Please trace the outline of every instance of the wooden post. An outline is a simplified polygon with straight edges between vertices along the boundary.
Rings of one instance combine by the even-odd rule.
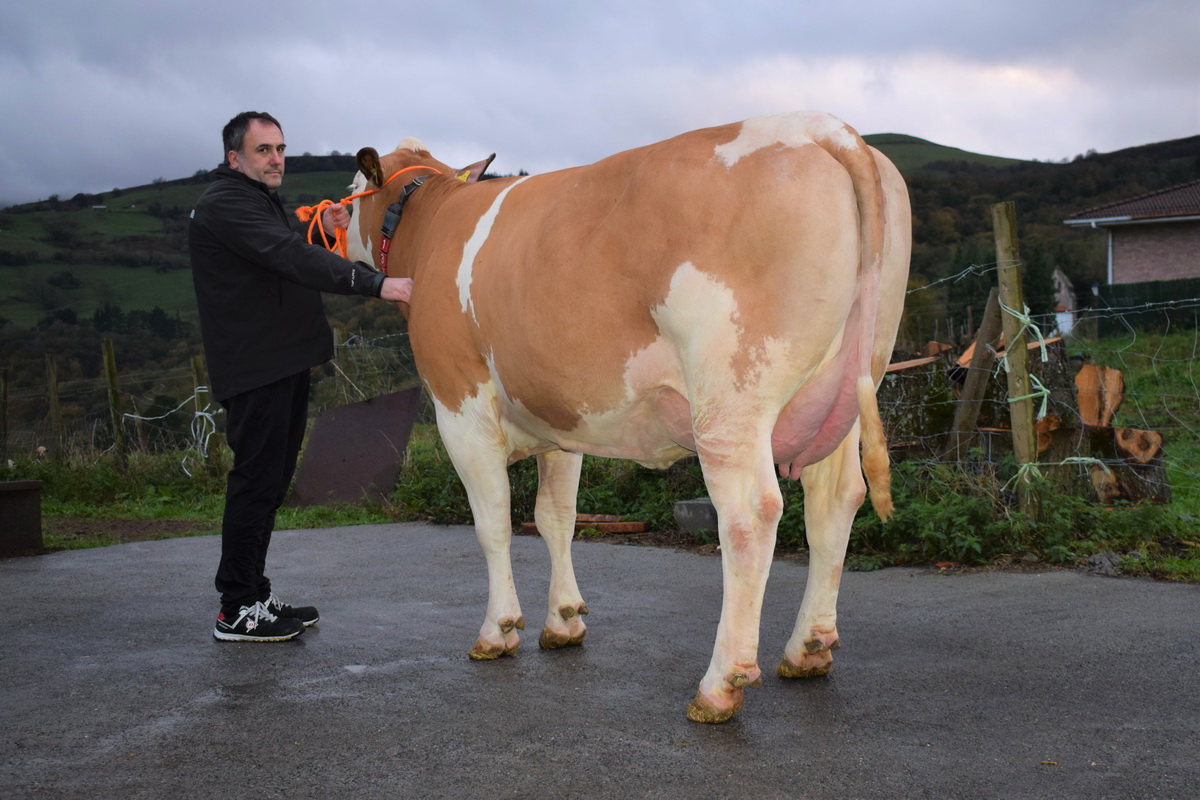
[[[341,398],[344,391],[344,382],[345,374],[341,369],[339,357],[340,355],[339,351],[345,338],[345,331],[339,326],[334,326],[332,330],[334,341],[334,356],[331,361],[333,369],[334,393],[334,404],[339,405],[343,404]]]
[[[102,350],[104,366],[108,387],[108,400],[114,440],[114,447],[118,462],[122,466],[126,466],[128,449],[123,423],[123,410],[117,383],[117,372],[113,344],[111,339],[103,339],[102,344]]]
[[[1027,349],[1024,321],[1013,314],[1024,315],[1025,307],[1020,269],[1021,263],[1016,233],[1015,203],[1009,201],[993,206],[993,218],[996,256],[998,268],[999,298],[1004,307],[1011,310],[1002,314],[1002,325],[1004,333],[1010,415],[1014,454],[1019,465],[1037,462],[1037,436],[1033,401],[1027,363]],[[1022,510],[1033,517],[1037,517],[1036,497],[1030,492],[1026,475],[1017,485]]]
[[[994,287],[990,293],[980,328],[975,338],[974,347],[961,397],[956,408],[949,443],[942,458],[957,461],[962,459],[963,451],[974,436],[976,424],[994,358],[992,350],[998,343],[1001,331],[1001,317],[998,299],[998,290]]]
[[[0,372],[0,463],[6,463],[8,459],[8,383],[9,367],[1,367]]]
[[[208,405],[207,399],[210,395],[209,388],[206,383],[201,356],[192,356],[191,363],[194,390],[193,405],[193,414],[200,414]],[[197,440],[196,445],[197,450],[203,451],[203,442]]]
[[[198,438],[195,444],[196,449],[205,460],[207,473],[215,477],[221,473],[222,465],[222,449],[224,445],[224,438],[220,433],[214,430],[206,439]],[[194,413],[202,413],[210,404],[211,388],[208,384],[203,365],[203,358],[199,355],[192,357],[191,362],[194,390]]]
[[[52,457],[60,458],[64,443],[65,435],[58,392],[57,369],[56,356],[52,353],[45,354],[47,388],[49,401],[49,419],[53,452]]]

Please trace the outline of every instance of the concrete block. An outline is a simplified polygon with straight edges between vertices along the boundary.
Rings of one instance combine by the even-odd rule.
[[[698,498],[691,500],[681,501],[674,503],[674,516],[681,529],[695,535],[706,533],[716,535],[718,528],[717,513],[709,498]]]

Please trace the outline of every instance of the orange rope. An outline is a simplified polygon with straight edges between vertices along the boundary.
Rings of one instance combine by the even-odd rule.
[[[438,174],[443,174],[437,168],[420,165],[416,165],[394,172],[380,187],[351,195],[337,202],[326,199],[313,206],[305,206],[295,209],[296,216],[303,222],[309,222],[308,233],[308,243],[314,244],[314,229],[320,232],[323,246],[330,251],[336,250],[344,259],[347,255],[347,233],[345,228],[336,228],[333,243],[329,241],[328,235],[322,226],[318,224],[324,211],[334,205],[349,205],[355,199],[373,194],[388,185],[401,174],[418,169],[428,169]]]

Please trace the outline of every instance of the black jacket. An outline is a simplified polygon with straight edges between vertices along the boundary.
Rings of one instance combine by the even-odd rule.
[[[326,319],[320,292],[378,297],[385,276],[360,262],[351,262],[318,246],[308,244],[299,222],[287,214],[276,194],[260,182],[223,165],[192,211],[188,239],[194,284],[213,398],[220,401],[323,363],[333,357],[332,334]]]

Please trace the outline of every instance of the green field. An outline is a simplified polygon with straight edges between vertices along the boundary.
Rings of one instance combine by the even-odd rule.
[[[923,139],[902,134],[884,133],[886,134],[871,134],[863,137],[866,142],[885,153],[901,172],[906,175],[925,170],[940,162],[962,161],[990,167],[1002,167],[1023,163],[1019,160],[1008,158],[978,154],[959,149],[936,144]]]
[[[63,292],[69,299],[69,306],[82,319],[89,319],[96,310],[107,304],[116,306],[127,312],[135,310],[149,311],[156,307],[185,320],[195,319],[196,311],[190,271],[176,270],[162,273],[146,268],[132,268],[109,265],[73,265],[68,269],[82,284],[80,288]],[[47,310],[24,298],[19,288],[29,282],[36,273],[43,271],[59,272],[63,265],[36,264],[18,268],[0,268],[0,282],[7,287],[15,285],[18,291],[5,288],[0,296],[0,316],[21,327],[31,327],[47,315]]]
[[[126,311],[149,311],[156,307],[190,321],[196,314],[190,274],[186,267],[186,220],[191,208],[207,186],[203,183],[173,182],[105,193],[82,207],[60,201],[58,208],[0,214],[0,251],[23,255],[28,263],[0,266],[0,317],[20,327],[33,327],[56,308],[69,308],[81,319],[89,319],[96,310],[109,303]],[[313,172],[288,176],[281,196],[289,210],[325,199],[339,200],[346,195],[351,174],[336,172]],[[154,265],[127,266],[89,258],[89,252],[119,253],[154,247],[165,256],[157,269]],[[79,288],[59,289],[47,286],[47,280],[65,271],[78,280]]]

